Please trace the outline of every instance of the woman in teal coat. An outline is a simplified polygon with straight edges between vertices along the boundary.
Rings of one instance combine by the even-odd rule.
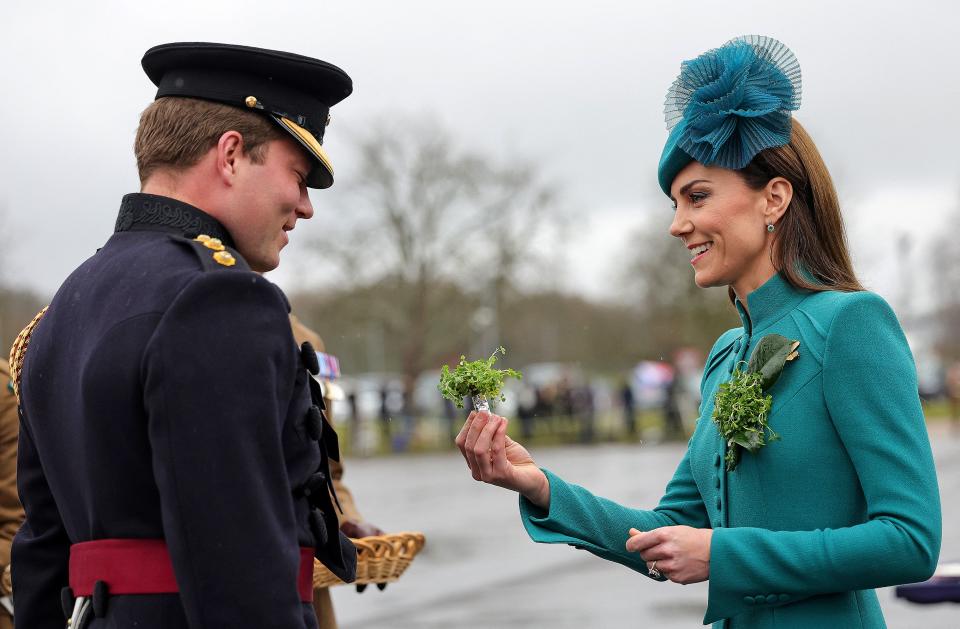
[[[525,448],[506,437],[506,419],[487,413],[472,413],[456,440],[475,479],[519,491],[522,522],[535,542],[571,544],[661,581],[688,583],[709,580],[709,597],[704,623],[726,628],[885,627],[874,588],[926,580],[936,567],[941,539],[941,518],[935,470],[918,395],[915,366],[903,332],[886,301],[861,287],[850,265],[836,191],[813,141],[789,113],[800,105],[800,72],[792,53],[776,40],[748,35],[685,63],[667,98],[668,139],[658,171],[661,187],[676,205],[670,232],[690,251],[697,286],[727,286],[743,325],[722,335],[711,350],[703,373],[701,414],[687,450],[657,507],[643,511],[611,502],[536,466]]]

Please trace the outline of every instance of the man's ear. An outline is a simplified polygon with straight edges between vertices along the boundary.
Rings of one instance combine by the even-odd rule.
[[[775,177],[768,182],[765,188],[765,193],[766,207],[764,211],[764,217],[767,224],[776,224],[786,211],[789,206],[793,196],[793,187],[789,180],[782,177]]]
[[[241,160],[244,154],[243,137],[239,132],[230,130],[224,133],[218,141],[216,148],[216,171],[226,185],[233,185],[239,169]]]

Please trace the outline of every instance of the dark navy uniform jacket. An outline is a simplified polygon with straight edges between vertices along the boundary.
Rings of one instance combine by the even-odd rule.
[[[229,235],[217,221],[192,206],[164,197],[132,193],[124,198],[115,235],[66,279],[33,334],[23,367],[18,482],[27,520],[13,542],[13,569],[17,626],[38,629],[65,627],[60,590],[67,585],[70,544],[109,538],[165,538],[181,594],[109,596],[106,616],[92,621],[90,628],[311,628],[317,625],[311,605],[300,601],[296,584],[300,546],[317,546],[317,556],[346,581],[354,578],[355,548],[339,531],[326,487],[326,459],[310,394],[320,392],[292,338],[288,303],[279,288],[249,269],[237,252],[227,247],[237,263],[226,267],[195,236],[203,232],[230,245]]]

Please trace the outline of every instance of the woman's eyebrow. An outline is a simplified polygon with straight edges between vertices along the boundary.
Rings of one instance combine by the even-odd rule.
[[[694,185],[698,183],[710,183],[710,180],[702,179],[696,179],[684,185],[679,191],[679,196],[685,195],[688,190]],[[671,200],[675,202],[675,198],[671,196]]]

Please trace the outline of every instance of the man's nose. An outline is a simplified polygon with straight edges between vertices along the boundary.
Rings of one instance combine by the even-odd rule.
[[[296,210],[296,214],[298,218],[309,219],[314,215],[314,211],[310,197],[306,188],[301,192],[301,197]]]

